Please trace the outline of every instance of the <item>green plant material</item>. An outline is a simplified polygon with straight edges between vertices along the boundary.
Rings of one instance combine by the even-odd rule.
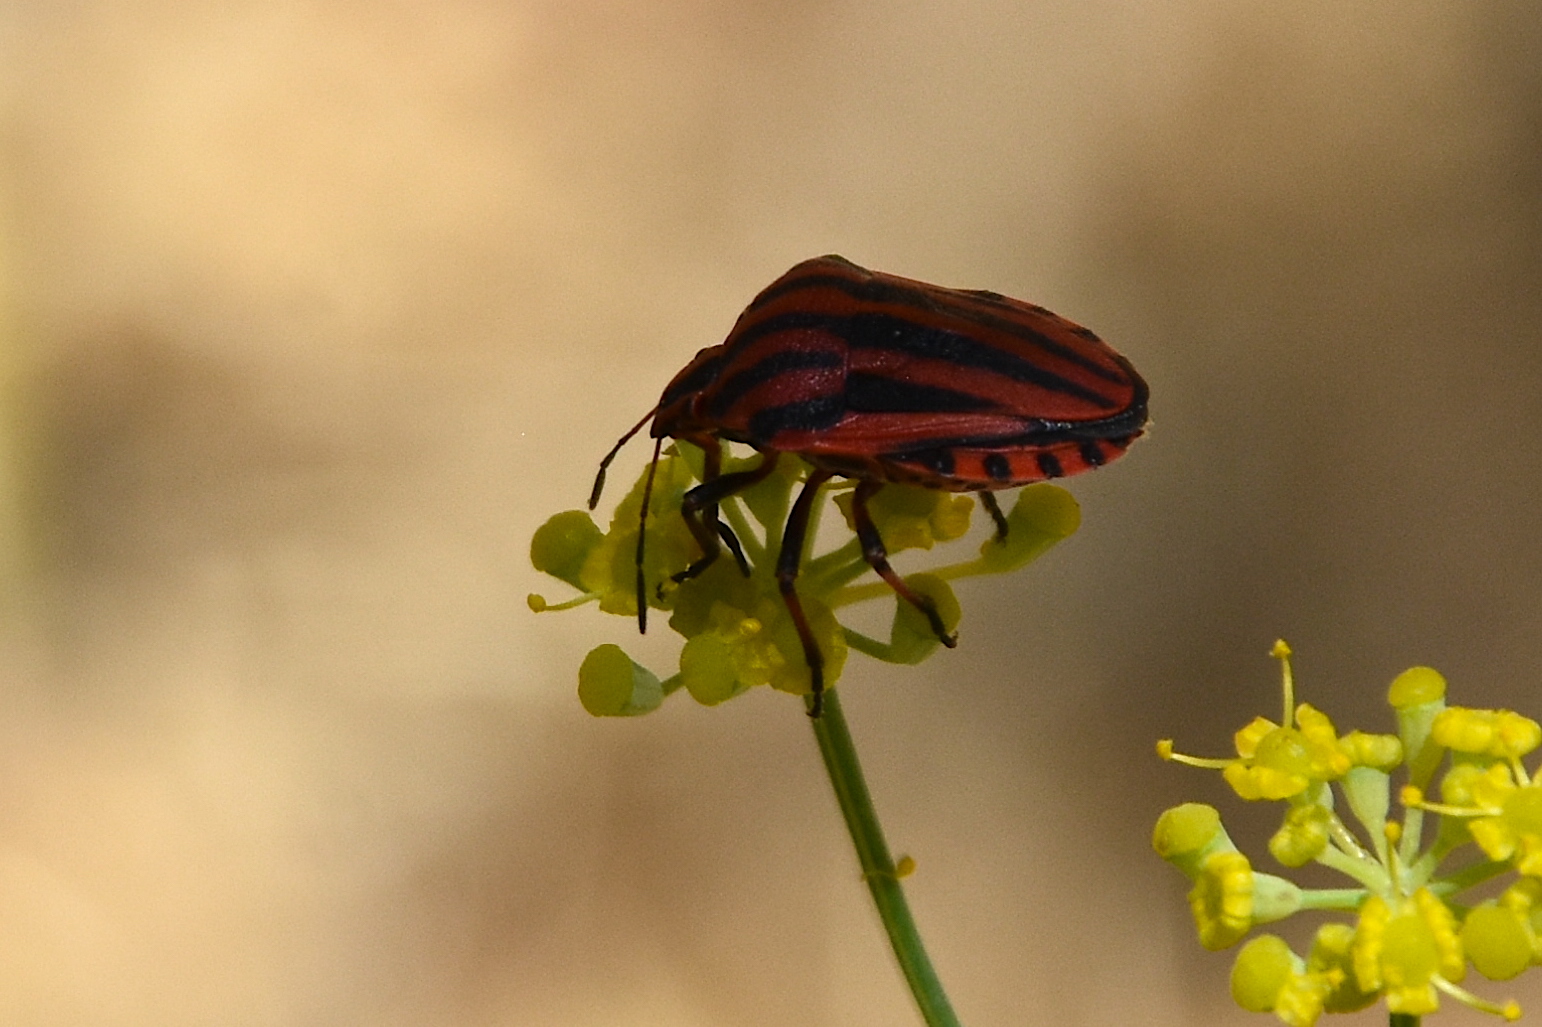
[[[633,662],[618,645],[603,645],[591,651],[581,665],[579,673],[579,697],[586,711],[595,716],[630,716],[650,712],[663,702],[664,692],[659,679],[645,668]]]
[[[674,577],[702,555],[680,513],[682,497],[706,473],[704,451],[683,443],[671,447],[658,462],[649,499],[642,564],[643,602],[670,613],[668,626],[683,638],[678,673],[662,681],[613,643],[590,651],[579,670],[579,697],[586,711],[597,717],[633,716],[657,709],[672,692],[682,689],[704,706],[720,705],[761,685],[807,697],[812,685],[806,654],[775,573],[793,490],[807,480],[808,465],[785,454],[767,478],[719,504],[720,519],[742,548],[745,569],[727,552],[694,578],[676,582]],[[893,664],[917,664],[936,653],[941,643],[928,618],[873,574],[855,537],[819,552],[812,520],[795,587],[811,634],[824,659],[824,714],[810,721],[867,882],[900,966],[928,1027],[957,1027],[958,1021],[924,950],[899,882],[916,866],[910,856],[892,859],[873,808],[835,688],[851,650]],[[601,611],[635,618],[645,473],[617,506],[607,531],[601,531],[586,511],[559,512],[537,531],[530,548],[533,565],[580,592],[557,604],[532,594],[528,605],[538,613],[595,603]],[[1077,530],[1080,515],[1074,499],[1058,487],[1044,484],[1024,488],[1008,517],[1008,535],[985,541],[978,558],[907,575],[907,587],[932,602],[946,632],[953,633],[963,614],[949,580],[1019,569]],[[932,489],[887,484],[872,497],[867,508],[890,555],[956,541],[968,532],[974,499]],[[838,609],[883,597],[896,603],[888,641],[873,640],[839,623]],[[834,494],[851,527],[850,484],[825,484],[818,500]],[[737,459],[723,452],[722,473],[743,471],[762,458]],[[1288,901],[1288,889],[1265,889],[1263,903]],[[1258,914],[1249,891],[1248,915]],[[1232,901],[1229,891],[1217,900],[1223,906]]]
[[[533,536],[530,549],[531,560],[536,569],[581,589],[580,573],[591,552],[600,545],[604,536],[586,511],[573,510],[553,515]]]
[[[826,696],[823,715],[811,724],[856,851],[862,872],[902,970],[927,1027],[958,1027],[958,1021],[927,954],[912,917],[899,880],[907,873],[893,860],[876,814],[837,695],[833,692]],[[914,869],[914,862],[905,856],[900,862]]]

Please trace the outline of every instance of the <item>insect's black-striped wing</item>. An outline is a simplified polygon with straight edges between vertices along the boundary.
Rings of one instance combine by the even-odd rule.
[[[990,292],[955,290],[865,270],[837,256],[805,261],[774,282],[750,304],[723,345],[703,351],[666,390],[654,434],[678,434],[680,429],[719,434],[767,449],[797,453],[829,469],[860,477],[912,481],[950,489],[1002,488],[1086,470],[1113,460],[1138,436],[1146,420],[1147,387],[1127,361],[1091,332],[1044,309]]]

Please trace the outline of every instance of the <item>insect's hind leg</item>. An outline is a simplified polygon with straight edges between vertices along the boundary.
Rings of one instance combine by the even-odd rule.
[[[996,538],[998,542],[1005,540],[1009,532],[1009,523],[992,491],[981,491],[979,494],[981,503],[991,517],[996,527]]]
[[[957,645],[956,637],[948,632],[933,601],[909,587],[888,562],[886,549],[866,504],[882,486],[883,482],[864,480],[859,483],[853,495],[852,506],[853,520],[864,558],[877,574],[903,599],[908,602],[925,616],[940,642],[951,649]]]
[[[671,577],[676,584],[695,577],[707,570],[720,554],[720,541],[730,549],[742,573],[748,576],[750,571],[740,543],[729,527],[718,518],[718,506],[723,500],[744,490],[765,479],[776,468],[778,453],[767,452],[759,465],[748,470],[724,475],[718,473],[721,457],[717,441],[713,438],[703,448],[707,455],[706,477],[703,483],[685,493],[681,505],[681,512],[688,528],[702,550],[703,555],[684,570]]]
[[[808,711],[810,717],[817,718],[822,714],[824,684],[823,675],[823,656],[818,647],[795,588],[795,581],[799,572],[803,550],[814,502],[820,489],[833,475],[829,472],[817,470],[811,472],[788,517],[777,564],[776,576],[780,592],[799,637],[810,672],[812,701]]]

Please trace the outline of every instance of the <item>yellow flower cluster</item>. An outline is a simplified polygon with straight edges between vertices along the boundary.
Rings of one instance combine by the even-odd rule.
[[[676,673],[661,680],[612,645],[593,650],[580,672],[579,699],[596,716],[631,716],[653,710],[681,687],[702,704],[715,705],[761,685],[803,696],[812,689],[806,656],[776,579],[776,567],[793,489],[806,479],[808,467],[785,455],[770,476],[719,504],[725,534],[742,549],[743,563],[725,553],[701,574],[678,582],[675,577],[703,554],[681,515],[682,497],[704,477],[703,451],[681,442],[659,459],[649,493],[645,473],[617,506],[605,532],[584,509],[555,514],[536,533],[531,542],[531,564],[579,591],[572,599],[554,603],[532,593],[528,605],[538,613],[595,603],[602,612],[637,617],[639,589],[647,607],[669,612],[669,627],[685,639]],[[838,680],[850,649],[893,663],[918,663],[938,650],[937,631],[910,603],[898,601],[888,641],[871,638],[839,623],[836,610],[867,599],[897,598],[886,582],[857,580],[871,572],[856,538],[851,537],[831,551],[804,557],[795,586],[815,642],[823,657],[826,686]],[[1008,535],[984,540],[978,557],[905,577],[908,587],[932,601],[944,626],[951,632],[962,614],[948,582],[959,577],[1016,570],[1074,532],[1080,521],[1075,501],[1060,488],[1044,484],[1025,487],[1007,517]],[[867,507],[890,555],[956,540],[969,530],[974,499],[938,490],[891,484],[878,491]],[[724,448],[723,474],[756,466],[759,456],[736,459]],[[851,495],[847,485],[826,486],[849,520]],[[648,494],[648,517],[642,518],[644,494]]]
[[[1316,862],[1347,875],[1352,887],[1314,890],[1256,871],[1227,835],[1213,807],[1188,803],[1164,812],[1152,840],[1157,853],[1191,878],[1190,907],[1202,946],[1221,949],[1245,939],[1255,927],[1305,909],[1341,911],[1353,920],[1323,924],[1304,958],[1274,934],[1254,935],[1240,950],[1232,970],[1232,997],[1246,1010],[1271,1013],[1291,1027],[1311,1027],[1323,1013],[1351,1012],[1383,1000],[1389,1012],[1417,1018],[1437,1011],[1441,994],[1512,1021],[1520,1015],[1516,1003],[1491,1003],[1460,986],[1470,967],[1491,980],[1507,980],[1542,961],[1542,783],[1527,772],[1520,759],[1542,745],[1542,726],[1516,712],[1447,707],[1445,679],[1429,668],[1413,668],[1396,678],[1388,692],[1398,723],[1398,734],[1338,733],[1328,716],[1308,704],[1295,705],[1289,646],[1279,641],[1272,654],[1281,661],[1286,715],[1280,724],[1260,716],[1236,734],[1233,758],[1200,758],[1177,753],[1169,740],[1157,745],[1162,758],[1218,771],[1243,800],[1286,802],[1281,826],[1267,845],[1272,856],[1287,868]],[[1519,875],[1498,897],[1470,906],[1455,901],[1460,892],[1508,873]],[[1489,859],[1445,873],[1446,858],[1472,844]],[[1402,820],[1391,820],[1391,774],[1404,772]],[[1439,804],[1424,798],[1439,773]],[[1421,851],[1429,814],[1437,818]]]

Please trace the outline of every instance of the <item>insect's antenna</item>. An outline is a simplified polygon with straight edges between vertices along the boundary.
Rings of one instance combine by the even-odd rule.
[[[657,412],[657,405],[635,425],[624,434],[601,461],[588,504],[588,508],[593,510],[597,504],[604,486],[607,468],[619,451]]]
[[[657,465],[661,452],[662,436],[656,440],[654,453],[650,464],[643,494],[636,557],[636,580],[638,621],[640,634],[646,634],[647,607],[644,574],[644,563],[646,524]]]

